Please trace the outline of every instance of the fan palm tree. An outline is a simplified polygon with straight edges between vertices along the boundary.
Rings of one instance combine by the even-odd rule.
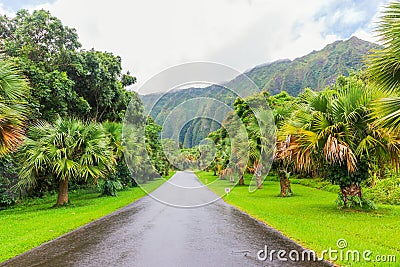
[[[400,92],[400,2],[393,2],[388,5],[384,11],[377,28],[377,35],[382,45],[381,47],[372,51],[366,58],[367,67],[366,72],[370,80],[378,85],[383,90],[396,93],[395,94],[387,97],[376,100],[374,106],[374,117],[377,125],[384,127],[390,130],[398,131],[400,128],[400,98],[398,95]]]
[[[278,170],[280,181],[280,187],[281,191],[280,193],[282,197],[290,196],[293,194],[290,183],[290,170],[292,163],[292,158],[293,152],[290,148],[292,136],[288,135],[285,141],[281,141],[277,143],[276,149],[274,155],[274,159],[278,164]]]
[[[24,132],[25,122],[27,118],[27,103],[26,99],[29,92],[26,79],[24,78],[14,66],[0,59],[0,157],[5,155],[8,152],[12,150],[21,143],[24,137]]]
[[[297,170],[309,172],[314,169],[325,169],[329,178],[340,185],[344,203],[348,196],[356,195],[362,198],[360,182],[368,177],[368,162],[374,159],[387,160],[391,156],[397,165],[400,149],[398,135],[392,135],[373,125],[371,113],[372,104],[375,100],[386,96],[384,93],[354,77],[348,78],[341,77],[338,81],[335,90],[326,90],[319,93],[308,90],[301,96],[302,100],[292,119],[284,125],[278,138],[282,141],[286,140],[288,136],[292,136],[289,147],[294,166]]]
[[[270,167],[275,146],[275,137],[276,129],[274,121],[275,117],[273,113],[269,110],[265,109],[257,109],[253,111],[254,115],[249,120],[247,127],[249,143],[249,161],[248,165],[251,166],[254,171],[254,175],[256,182],[257,189],[261,189],[263,180],[262,177],[266,176],[268,172]],[[249,189],[252,191],[255,189]]]
[[[124,148],[122,145],[122,124],[117,122],[111,122],[107,121],[102,123],[102,126],[104,131],[108,137],[111,146],[113,151],[113,155],[115,156],[117,161],[122,159],[123,157],[123,152]]]
[[[250,141],[249,143],[248,135],[244,126],[240,121],[239,117],[232,116],[232,120],[225,124],[224,125],[229,133],[230,151],[230,157],[228,165],[232,170],[233,174],[238,177],[238,185],[245,185],[244,174],[248,163],[249,157]]]
[[[68,182],[72,179],[97,179],[104,176],[110,171],[114,169],[115,162],[109,141],[101,126],[95,123],[84,123],[74,119],[65,119],[59,118],[52,124],[43,122],[34,126],[29,130],[28,135],[21,148],[20,155],[23,164],[20,173],[20,181],[17,186],[21,188],[33,186],[40,174],[46,171],[51,173],[53,179],[59,183],[58,195],[56,207],[68,203]]]

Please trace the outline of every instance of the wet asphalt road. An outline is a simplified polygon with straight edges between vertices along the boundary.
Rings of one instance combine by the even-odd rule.
[[[247,215],[219,200],[211,204],[195,208],[179,208],[161,203],[147,196],[116,212],[100,219],[83,227],[1,264],[0,266],[330,266],[324,262],[304,262],[280,261],[275,257],[272,261],[268,259],[264,261],[257,260],[257,252],[267,246],[269,251],[274,250],[298,250],[301,254],[302,248],[276,231],[253,219]],[[214,193],[203,187],[193,194],[181,194],[181,200],[174,190],[182,190],[172,184],[196,187],[201,185],[195,175],[189,172],[178,172],[170,181],[156,190],[154,194],[157,198],[166,199],[170,197],[182,206],[188,203],[200,203],[199,198],[204,200],[215,199]]]

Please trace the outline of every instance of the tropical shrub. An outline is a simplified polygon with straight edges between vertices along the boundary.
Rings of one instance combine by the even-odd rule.
[[[338,208],[339,209],[348,208],[352,209],[356,209],[367,210],[367,211],[372,210],[376,210],[377,208],[376,203],[375,205],[374,201],[368,199],[362,198],[357,195],[346,196],[346,201],[344,201],[345,197],[342,193],[339,193],[337,198],[336,201]]]
[[[376,181],[375,185],[371,187],[364,190],[364,195],[369,198],[374,200],[375,202],[383,204],[400,205],[400,177],[394,174],[393,176],[383,179]]]
[[[7,154],[2,158],[0,160],[0,208],[6,208],[13,205],[16,201],[18,197],[15,193],[9,189],[18,182],[18,169],[11,155]]]
[[[121,190],[123,187],[122,183],[119,180],[115,179],[116,180],[107,179],[108,180],[103,180],[99,181],[99,186],[101,190],[101,195],[104,196],[112,196],[116,197],[117,195],[117,191]]]

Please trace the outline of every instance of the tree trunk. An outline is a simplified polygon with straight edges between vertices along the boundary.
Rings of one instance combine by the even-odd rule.
[[[226,173],[226,169],[222,170],[219,172],[219,179],[223,180],[227,179],[225,177]]]
[[[60,181],[58,192],[58,196],[56,204],[56,206],[60,206],[68,203],[68,179],[64,179]]]
[[[261,189],[262,187],[262,164],[260,162],[256,162],[255,164],[254,162],[254,174],[256,178],[257,185],[257,189]]]
[[[256,175],[257,189],[262,189],[262,185],[263,187],[262,182],[261,176]]]
[[[239,184],[240,185],[244,185],[244,180],[243,175],[240,175]]]
[[[341,192],[343,196],[344,205],[348,204],[347,203],[348,197],[354,196],[358,196],[361,200],[362,196],[361,186],[356,184],[352,184],[346,187],[341,187]]]
[[[239,185],[243,185],[245,184],[244,181],[244,174],[245,168],[246,166],[242,163],[238,163],[237,165],[237,169],[239,180]]]
[[[138,185],[134,177],[132,175],[131,181],[132,187],[137,187]]]
[[[293,192],[292,193],[289,177],[289,173],[288,173],[285,171],[279,171],[280,182],[281,194],[282,197],[291,196]]]
[[[230,177],[229,181],[233,183],[234,183],[235,180],[234,179],[233,173],[231,172],[229,177]]]
[[[213,172],[213,176],[217,176],[216,169],[214,167]]]

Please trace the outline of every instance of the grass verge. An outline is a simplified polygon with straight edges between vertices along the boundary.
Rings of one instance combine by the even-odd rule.
[[[71,204],[64,207],[56,208],[52,208],[56,201],[56,195],[54,195],[39,199],[33,199],[9,209],[0,211],[0,239],[1,243],[0,258],[0,262],[4,261],[62,235],[119,209],[146,195],[146,194],[140,187],[135,187],[118,192],[118,197],[99,197],[99,192],[95,190],[79,190],[75,192],[70,192],[69,197]],[[165,180],[159,179],[146,184],[146,191],[152,191],[159,187]],[[172,173],[166,178],[169,179],[174,173]]]
[[[264,222],[305,247],[314,250],[319,256],[322,251],[330,248],[338,250],[337,243],[338,239],[346,239],[348,246],[343,251],[343,261],[338,253],[336,263],[346,266],[400,266],[400,206],[380,205],[378,210],[371,212],[365,212],[346,210],[337,210],[335,201],[338,194],[304,186],[299,184],[292,184],[294,196],[286,198],[278,196],[280,191],[279,183],[275,181],[264,181],[263,189],[250,193],[247,186],[237,186],[223,199],[228,203],[247,213],[257,219]],[[223,194],[225,188],[233,186],[228,181],[216,179],[211,173],[203,172],[195,172],[202,182],[219,195]],[[349,250],[357,250],[361,253],[360,262],[352,261],[350,254],[347,262],[345,255]],[[397,263],[381,262],[383,258],[391,255],[395,255]],[[370,262],[363,260],[362,253],[367,250],[371,251]],[[249,184],[250,177],[246,176],[246,184]]]

